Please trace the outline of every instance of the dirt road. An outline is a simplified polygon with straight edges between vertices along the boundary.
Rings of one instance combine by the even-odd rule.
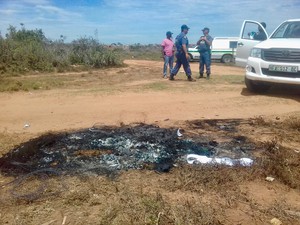
[[[278,115],[296,112],[300,110],[300,97],[299,90],[291,90],[287,88],[277,88],[264,95],[257,95],[249,93],[242,82],[244,73],[242,68],[233,67],[216,64],[212,66],[212,80],[200,79],[192,83],[187,82],[182,70],[173,82],[161,78],[161,62],[127,60],[128,67],[124,69],[112,69],[108,71],[111,75],[124,73],[129,76],[137,76],[139,80],[126,81],[126,77],[122,77],[122,82],[109,84],[112,87],[121,85],[124,89],[110,94],[94,91],[95,87],[100,88],[109,86],[96,82],[89,86],[81,87],[80,92],[76,89],[59,89],[47,91],[38,91],[14,93],[0,93],[0,131],[17,132],[23,132],[25,123],[30,125],[25,132],[36,133],[54,130],[74,129],[91,126],[96,123],[111,124],[138,122],[168,124],[185,120],[219,118],[246,118],[264,115]],[[198,74],[198,63],[191,63],[193,74]],[[158,88],[163,85],[162,91]]]

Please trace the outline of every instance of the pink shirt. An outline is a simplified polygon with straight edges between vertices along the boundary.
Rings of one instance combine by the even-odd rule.
[[[167,38],[165,38],[162,43],[161,45],[163,48],[166,56],[173,56],[173,50],[174,42],[171,40]]]

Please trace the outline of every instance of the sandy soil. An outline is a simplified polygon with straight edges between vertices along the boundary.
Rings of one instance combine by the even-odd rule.
[[[212,80],[199,79],[195,82],[187,82],[182,70],[176,77],[174,82],[162,78],[161,73],[162,62],[126,60],[128,67],[83,73],[78,79],[82,84],[63,89],[10,93],[0,93],[0,127],[2,146],[9,146],[50,131],[60,131],[91,127],[95,125],[115,125],[137,123],[157,124],[162,127],[174,127],[185,126],[186,130],[190,129],[186,123],[188,121],[208,119],[233,119],[266,118],[277,121],[300,113],[300,88],[277,86],[264,95],[249,94],[242,81],[245,69],[216,63],[212,67]],[[252,178],[234,187],[226,181],[226,175],[235,180],[240,178],[232,178],[227,170],[220,172],[225,178],[218,178],[219,183],[213,188],[201,180],[197,184],[195,174],[188,168],[183,170],[175,168],[171,173],[159,174],[152,171],[129,171],[122,173],[118,179],[113,181],[100,176],[88,178],[70,177],[63,178],[68,187],[63,194],[31,202],[23,202],[4,195],[5,187],[1,186],[2,195],[1,199],[0,223],[5,224],[41,224],[45,225],[78,224],[138,224],[140,217],[144,217],[144,224],[200,224],[196,218],[203,224],[234,224],[238,225],[261,224],[273,224],[269,222],[275,217],[287,224],[300,224],[300,189],[293,189],[276,180],[272,183],[261,179]],[[271,139],[275,131],[257,129],[252,126],[239,127],[238,134],[261,140]],[[14,178],[0,175],[0,183],[5,184]],[[198,73],[198,63],[191,63],[194,78]],[[295,151],[300,151],[299,142],[289,142]],[[96,77],[105,74],[108,81],[104,84]],[[170,215],[163,214],[163,210],[169,209],[166,203],[170,204]],[[54,180],[52,185],[61,184],[61,180]],[[154,219],[148,215],[152,213],[157,216]],[[102,91],[111,88],[115,91]],[[72,74],[61,74],[61,76],[69,76]],[[154,204],[159,211],[154,211]],[[205,126],[201,132],[206,133]],[[211,134],[215,131],[207,129]],[[148,195],[155,196],[151,200]],[[161,208],[156,202],[163,204]],[[1,150],[2,154],[8,150]],[[27,188],[34,188],[33,184]],[[216,131],[215,138],[219,135]],[[89,80],[92,76],[94,80]]]

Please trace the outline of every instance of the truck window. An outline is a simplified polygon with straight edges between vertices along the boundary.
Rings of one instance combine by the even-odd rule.
[[[242,39],[253,39],[253,37],[257,31],[258,30],[257,26],[259,25],[255,24],[257,23],[247,22],[244,27],[243,33],[242,35]]]
[[[300,36],[300,22],[285,22],[275,31],[271,38],[299,38]]]
[[[259,40],[261,41],[267,39],[267,35],[262,28],[263,27],[259,24],[255,22],[247,21],[245,24],[242,35],[242,39],[250,39]]]

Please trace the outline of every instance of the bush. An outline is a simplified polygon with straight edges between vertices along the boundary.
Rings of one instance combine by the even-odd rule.
[[[1,38],[0,45],[0,56],[1,60],[0,65],[0,74],[9,73],[13,74],[24,73],[30,71],[52,71],[51,58],[47,51],[45,47],[46,43],[45,42],[46,39],[42,31],[43,30],[28,30],[22,29],[17,31],[14,27],[10,26],[8,29],[8,34],[6,35],[6,39]]]
[[[76,64],[87,65],[96,68],[109,67],[118,66],[122,64],[120,59],[116,54],[115,55],[113,50],[111,50],[103,45],[100,44],[95,40],[91,38],[81,38],[72,42],[72,52],[70,55],[70,60],[71,64]]]
[[[27,30],[23,27],[19,30],[12,26],[10,26],[5,39],[0,36],[0,74],[11,74],[9,75],[23,74],[31,71],[46,72],[56,71],[59,72],[73,70],[72,65],[76,64],[83,65],[85,69],[86,67],[97,68],[120,66],[122,63],[119,56],[112,50],[100,44],[95,40],[91,38],[81,38],[72,42],[71,44],[64,43],[63,39],[55,41],[50,41],[46,38],[41,29],[31,30]]]
[[[161,49],[160,45],[145,45],[137,44],[126,46],[120,43],[109,46],[101,44],[96,40],[89,37],[80,38],[69,43],[65,43],[62,34],[59,40],[53,41],[48,40],[41,29],[28,30],[22,25],[21,29],[17,30],[13,25],[9,27],[5,38],[0,36],[0,75],[14,75],[25,74],[29,72],[50,72],[54,71],[59,72],[79,70],[87,70],[91,68],[103,68],[120,66],[123,64],[122,60],[128,58],[155,60],[160,60],[161,53]]]

